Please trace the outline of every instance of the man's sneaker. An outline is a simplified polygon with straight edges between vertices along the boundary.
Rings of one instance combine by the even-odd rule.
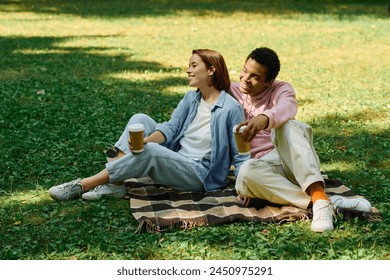
[[[118,186],[113,184],[107,183],[109,184],[106,184],[100,185],[96,187],[88,192],[84,193],[82,196],[83,199],[92,201],[99,200],[103,197],[116,198],[123,198],[126,194],[127,193],[125,185]]]
[[[78,198],[82,195],[83,191],[83,187],[81,183],[81,179],[77,179],[60,185],[59,185],[51,187],[48,191],[51,198],[55,200],[61,201],[65,201],[73,199]]]
[[[333,204],[334,208],[339,208],[347,210],[359,211],[366,212],[372,212],[372,207],[369,201],[362,197],[353,197],[349,198],[344,196],[334,195],[335,196],[330,196],[329,198]]]
[[[333,208],[330,200],[324,200],[320,199],[315,202],[313,206],[313,217],[311,225],[311,230],[315,232],[317,232],[332,231],[334,227],[333,226],[333,214],[334,216]]]

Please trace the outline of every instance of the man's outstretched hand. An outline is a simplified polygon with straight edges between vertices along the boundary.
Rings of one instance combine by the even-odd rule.
[[[242,135],[243,140],[246,142],[251,142],[256,135],[258,133],[262,130],[266,129],[268,125],[269,121],[267,116],[261,114],[251,119],[240,123],[237,127],[238,132],[239,128],[246,125],[247,127],[243,130]]]

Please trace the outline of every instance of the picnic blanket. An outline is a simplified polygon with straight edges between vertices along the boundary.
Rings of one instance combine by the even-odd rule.
[[[207,193],[201,192],[177,191],[163,185],[159,185],[147,180],[142,182],[130,181],[126,183],[132,214],[139,223],[138,232],[145,230],[149,232],[161,231],[176,227],[183,229],[188,229],[194,226],[200,226],[215,225],[239,222],[276,222],[278,223],[308,219],[312,218],[312,213],[311,209],[306,210],[291,206],[283,206],[270,203],[264,200],[257,199],[252,201],[248,208],[239,204],[236,199],[237,194],[234,188],[234,181],[228,184],[226,188],[216,191]],[[324,175],[325,182],[326,186],[325,190],[328,196],[336,195],[340,195],[348,197],[359,196],[337,179],[332,179]],[[375,207],[371,213],[347,210],[338,208],[335,213],[341,214],[343,218],[348,219],[356,217],[372,221],[381,219],[381,215]]]

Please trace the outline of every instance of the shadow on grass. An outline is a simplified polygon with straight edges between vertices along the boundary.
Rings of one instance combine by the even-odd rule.
[[[332,177],[341,179],[345,185],[349,187],[356,193],[367,197],[374,205],[384,206],[390,202],[386,198],[390,196],[390,136],[390,128],[381,129],[375,128],[375,133],[370,132],[370,126],[368,125],[375,115],[359,112],[344,117],[336,114],[329,114],[323,118],[310,123],[315,132],[314,137],[314,144],[322,164],[334,164],[345,169],[343,170],[335,169],[327,170],[327,174]]]
[[[135,234],[137,223],[129,212],[129,202],[125,200],[108,201],[104,200],[94,203],[87,203],[81,200],[77,200],[60,203],[41,198],[38,203],[27,203],[23,204],[13,201],[5,201],[2,205],[0,219],[2,225],[0,229],[1,236],[0,241],[0,259],[72,259],[75,255],[79,259],[96,259],[96,255],[103,259],[115,259],[115,255],[125,255],[130,256],[134,253],[134,258],[148,258],[147,254],[142,245],[146,243],[151,244],[157,240],[159,236]],[[127,245],[130,241],[131,247]]]
[[[231,14],[237,12],[243,12],[253,14],[263,14],[293,16],[299,14],[325,14],[334,15],[342,19],[361,15],[386,18],[388,15],[387,9],[389,4],[387,0],[378,0],[354,1],[350,0],[296,1],[292,0],[286,1],[273,1],[269,0],[263,1],[253,0],[237,1],[215,0],[202,0],[198,1],[186,0],[153,0],[139,1],[135,0],[131,1],[117,0],[108,1],[102,0],[97,1],[93,0],[82,1],[74,0],[68,0],[59,2],[55,0],[46,0],[40,1],[26,0],[16,1],[10,0],[4,2],[0,9],[4,11],[11,11],[30,12],[54,14],[66,14],[79,15],[85,17],[91,16],[104,17],[127,17],[160,16],[178,14],[185,12],[196,15],[204,15],[216,13]]]
[[[167,87],[187,84],[187,78],[181,69],[164,66],[158,63],[136,60],[132,59],[132,53],[117,55],[104,54],[108,49],[57,47],[57,44],[70,38],[38,37],[8,37],[0,39],[0,47],[3,51],[0,61],[2,66],[0,70],[0,93],[2,97],[0,122],[1,126],[0,144],[6,149],[0,156],[0,167],[3,173],[0,179],[2,188],[9,190],[17,188],[33,188],[38,182],[45,184],[53,178],[72,178],[77,175],[84,176],[94,174],[102,169],[105,160],[104,151],[116,141],[130,117],[134,114],[141,112],[151,115],[159,122],[166,120],[185,92],[171,94],[166,91]],[[132,73],[146,75],[159,73],[156,78],[144,80],[134,80],[130,78]],[[118,78],[112,75],[125,73],[127,78]],[[79,163],[81,158],[85,159],[83,163]],[[95,158],[102,158],[98,163]]]

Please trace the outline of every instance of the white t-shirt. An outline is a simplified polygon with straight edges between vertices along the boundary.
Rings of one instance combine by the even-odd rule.
[[[183,155],[195,159],[200,159],[207,155],[211,154],[211,133],[210,124],[211,114],[211,110],[215,104],[209,104],[201,98],[200,104],[197,109],[197,113],[194,119],[188,128],[184,135],[180,140],[181,148],[178,152]]]

